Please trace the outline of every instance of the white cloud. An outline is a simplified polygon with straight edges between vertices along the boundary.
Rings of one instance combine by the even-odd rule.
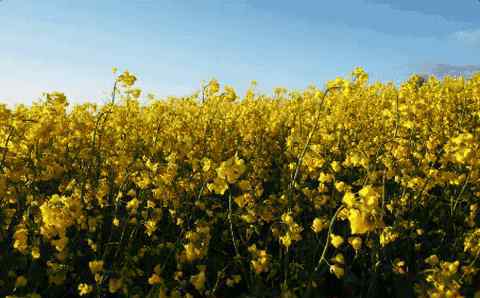
[[[460,41],[473,45],[480,45],[480,29],[474,29],[472,30],[466,30],[458,31],[453,34],[454,38]]]
[[[474,64],[466,65],[440,64],[429,64],[423,66],[420,73],[426,76],[430,75],[434,75],[438,78],[442,78],[446,76],[458,76],[469,77],[475,73],[480,71],[480,65],[472,65]]]

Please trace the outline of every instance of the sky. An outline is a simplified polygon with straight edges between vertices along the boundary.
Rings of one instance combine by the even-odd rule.
[[[28,105],[40,98],[44,92],[63,91],[71,103],[106,102],[114,81],[112,67],[133,72],[138,78],[138,87],[161,98],[188,95],[200,89],[202,82],[215,78],[223,85],[232,85],[242,96],[252,80],[259,82],[255,90],[268,94],[280,86],[293,90],[301,90],[311,85],[323,88],[326,82],[340,76],[347,77],[356,66],[363,67],[369,74],[372,82],[376,81],[400,83],[413,73],[443,74],[469,72],[480,69],[480,0],[354,0],[332,1],[304,0],[135,0],[125,1],[103,0],[0,0],[0,102],[11,106],[22,103]]]

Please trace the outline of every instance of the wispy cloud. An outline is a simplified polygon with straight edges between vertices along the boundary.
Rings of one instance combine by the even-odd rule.
[[[424,75],[433,75],[439,78],[442,78],[446,76],[461,76],[468,77],[472,75],[477,72],[480,72],[480,65],[463,65],[441,64],[435,64],[431,65],[425,65],[421,72]]]
[[[453,37],[457,40],[464,42],[471,45],[480,45],[480,28],[478,29],[468,30],[464,30],[458,31],[453,34]]]

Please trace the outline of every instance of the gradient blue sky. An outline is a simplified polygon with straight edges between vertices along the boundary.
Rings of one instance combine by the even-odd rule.
[[[186,95],[198,90],[202,81],[217,78],[221,84],[233,85],[240,93],[244,92],[252,80],[258,80],[258,91],[269,93],[277,86],[284,86],[290,89],[302,89],[312,84],[323,87],[325,82],[338,76],[347,76],[355,66],[363,66],[373,80],[400,82],[414,72],[431,72],[448,69],[480,68],[480,2],[476,0],[345,0],[341,1],[233,0],[133,0],[129,1],[97,0],[74,1],[70,0],[2,0],[0,4],[0,103],[30,103],[40,97],[43,92],[62,91],[75,103],[90,101],[104,102],[113,82],[112,67],[129,70],[139,77],[138,85],[146,92],[162,97],[170,95]]]

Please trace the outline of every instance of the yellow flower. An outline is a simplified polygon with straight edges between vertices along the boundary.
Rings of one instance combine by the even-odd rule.
[[[232,287],[239,283],[241,280],[241,276],[239,275],[233,275],[232,278],[227,278],[226,283],[228,287]]]
[[[313,222],[311,228],[314,232],[314,233],[318,233],[320,232],[328,226],[328,222],[324,219],[318,218],[318,217],[313,220]]]
[[[341,171],[341,166],[339,162],[337,161],[333,161],[331,164],[331,166],[335,173],[336,171],[337,173]]]
[[[161,277],[155,273],[153,274],[149,277],[148,282],[151,285],[156,285],[161,283],[162,281]]]
[[[289,233],[288,233],[285,235],[280,237],[280,241],[282,245],[284,245],[287,249],[292,243],[292,239]]]
[[[398,258],[394,260],[393,265],[393,271],[399,274],[404,274],[406,273],[405,268],[406,262]]]
[[[57,250],[57,251],[61,252],[64,251],[69,241],[70,240],[66,237],[61,237],[60,239],[54,240],[51,241],[53,245],[54,245]]]
[[[203,160],[203,164],[202,169],[204,172],[207,172],[211,169],[212,165],[212,161],[209,159],[207,158]]]
[[[318,181],[321,183],[328,183],[332,181],[333,180],[333,176],[330,174],[326,174],[323,172],[321,172],[319,176]]]
[[[335,181],[335,186],[336,190],[340,192],[344,192],[346,189],[346,184],[342,181],[337,181],[336,183]]]
[[[345,260],[343,254],[339,253],[335,256],[335,257],[331,259],[331,261],[336,263],[339,264],[343,265],[345,264]]]
[[[229,186],[228,185],[225,181],[224,179],[218,177],[216,178],[215,178],[213,183],[209,183],[207,186],[207,188],[215,193],[220,195],[224,195],[225,191],[228,190]]]
[[[134,75],[131,74],[127,71],[126,71],[118,77],[118,82],[125,86],[126,87],[130,87],[134,84],[137,79]]]
[[[439,259],[437,255],[433,255],[429,256],[429,257],[425,259],[425,262],[432,266],[433,266],[439,263]]]
[[[139,202],[137,198],[134,198],[132,199],[128,202],[126,207],[128,211],[136,210],[139,206]]]
[[[458,260],[457,261],[449,263],[447,268],[448,268],[449,273],[452,274],[456,273],[458,270],[458,268],[460,264]]]
[[[293,217],[288,213],[284,213],[283,215],[282,213],[281,219],[285,224],[290,225],[293,223]]]
[[[192,276],[190,280],[194,287],[200,292],[204,290],[206,279],[206,275],[204,270],[202,270],[197,274]]]
[[[210,94],[214,94],[218,92],[220,88],[220,86],[217,80],[213,79],[209,82],[209,84],[208,85]]]
[[[368,185],[366,186],[364,186],[359,192],[359,196],[363,198],[366,205],[370,207],[376,205],[378,200],[380,196],[374,189],[372,186]]]
[[[90,261],[89,263],[89,267],[92,273],[94,274],[102,271],[103,269],[103,265],[104,265],[103,261],[99,260],[101,261]]]
[[[14,238],[14,243],[13,247],[22,253],[26,253],[27,252],[28,244],[28,230],[22,225],[18,225],[16,230],[13,236]]]
[[[198,258],[201,254],[200,250],[190,243],[184,245],[185,253],[185,255],[188,261],[192,261]]]
[[[330,234],[331,240],[332,245],[336,248],[338,248],[343,244],[344,240],[342,237],[334,234]]]
[[[87,239],[87,242],[91,249],[95,252],[97,251],[97,246],[94,242],[93,240],[89,239]]]
[[[131,189],[127,192],[128,197],[129,196],[134,197],[136,196],[136,192],[133,188]]]
[[[329,269],[331,273],[333,273],[338,279],[342,278],[344,274],[344,270],[341,266],[335,265],[331,265]]]
[[[256,260],[251,260],[251,264],[257,274],[267,271],[268,263],[268,258],[266,257],[260,257]]]
[[[230,102],[235,100],[237,97],[235,90],[231,87],[229,86],[225,86],[224,89],[225,90],[224,95],[225,99]]]
[[[243,191],[247,191],[251,189],[251,185],[249,181],[247,180],[240,180],[237,184],[239,188]]]
[[[115,293],[119,290],[121,289],[123,284],[121,279],[111,278],[109,280],[109,292],[111,293]]]
[[[32,250],[31,254],[33,259],[37,259],[40,258],[41,254],[40,253],[40,249],[37,247],[33,247]]]
[[[348,240],[349,244],[353,247],[355,251],[357,251],[361,248],[362,244],[362,238],[358,237],[350,237]]]
[[[234,198],[234,202],[241,208],[242,208],[247,204],[246,195],[242,195],[238,196]]]
[[[390,227],[385,227],[380,235],[380,245],[383,247],[390,243],[391,243],[397,239],[398,237],[398,232],[394,231],[392,227],[388,226]]]
[[[350,208],[353,207],[356,201],[355,195],[354,194],[350,192],[346,192],[343,197],[343,202],[346,206]]]
[[[153,220],[148,220],[144,225],[146,229],[146,232],[148,236],[152,236],[152,235],[157,229],[157,223]]]
[[[252,254],[256,254],[257,253],[257,249],[256,244],[252,244],[252,245],[248,247],[248,251]]]
[[[28,280],[22,275],[21,275],[17,277],[15,282],[15,286],[16,288],[25,287],[27,284]]]
[[[93,291],[93,286],[84,283],[80,283],[78,287],[80,297],[81,296],[87,295]]]
[[[258,250],[255,244],[254,244],[250,246],[249,245],[248,250],[254,259],[250,261],[251,264],[257,274],[259,274],[263,272],[268,271],[269,261],[270,258],[266,250]],[[238,278],[238,282],[240,281]]]
[[[350,226],[352,234],[363,234],[374,229],[374,225],[370,222],[365,214],[356,209],[350,209],[348,215],[348,219],[350,223]]]

